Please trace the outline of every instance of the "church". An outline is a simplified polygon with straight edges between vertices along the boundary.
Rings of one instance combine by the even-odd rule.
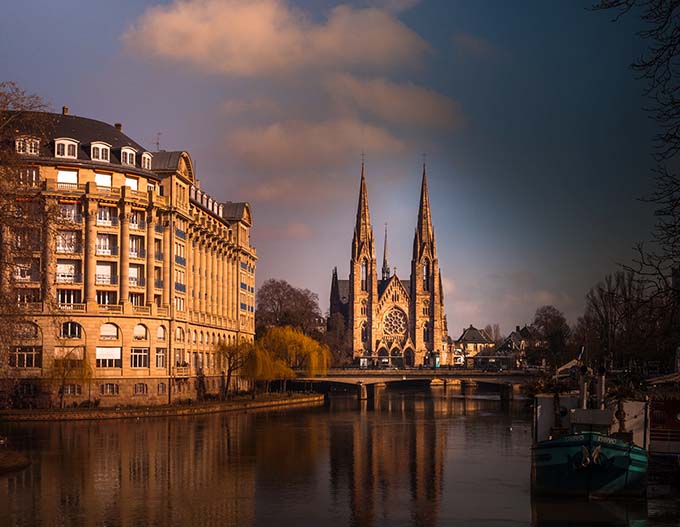
[[[430,208],[425,165],[423,169],[419,208],[413,246],[410,279],[402,280],[395,273],[391,274],[388,262],[387,229],[385,235],[381,276],[378,280],[378,274],[374,235],[370,219],[364,164],[362,162],[358,207],[352,243],[349,280],[338,280],[337,267],[333,270],[330,300],[330,316],[340,312],[344,318],[355,363],[364,366],[390,366],[399,367],[436,366],[447,361],[448,338],[442,286]]]

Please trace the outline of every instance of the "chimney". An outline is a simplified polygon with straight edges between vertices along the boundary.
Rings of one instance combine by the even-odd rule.
[[[118,123],[120,122],[116,123],[115,122],[114,126],[118,131],[122,131],[122,123]]]
[[[518,324],[516,327],[516,332],[518,333],[520,332],[520,328]]]
[[[68,106],[63,106],[62,109],[62,115],[67,115],[69,114],[69,110]]]

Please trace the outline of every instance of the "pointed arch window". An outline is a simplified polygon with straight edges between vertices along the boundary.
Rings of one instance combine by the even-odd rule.
[[[368,334],[366,322],[361,325],[361,341],[362,343],[366,343],[368,339]]]
[[[429,286],[430,282],[430,263],[429,259],[426,259],[423,266],[423,289],[424,291],[428,291],[430,290]]]
[[[423,315],[428,316],[430,313],[430,305],[428,300],[425,300],[423,303],[423,310],[422,308]]]
[[[368,260],[364,259],[361,264],[361,290],[363,291],[367,291],[367,261]]]
[[[424,342],[429,342],[431,338],[430,333],[430,326],[429,322],[426,322],[423,327],[423,338]]]
[[[364,299],[361,303],[361,315],[366,315],[367,313],[367,303]]]

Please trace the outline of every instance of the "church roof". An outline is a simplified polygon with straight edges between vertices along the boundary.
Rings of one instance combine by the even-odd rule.
[[[378,297],[382,296],[383,293],[387,287],[392,277],[386,280],[378,280]],[[410,280],[400,280],[401,284],[409,295],[410,297]]]

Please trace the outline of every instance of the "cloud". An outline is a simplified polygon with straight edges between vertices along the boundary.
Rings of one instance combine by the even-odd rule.
[[[460,49],[464,51],[468,54],[477,58],[483,58],[496,55],[498,51],[491,43],[484,39],[470,34],[460,33],[452,37],[453,43]]]
[[[396,13],[402,12],[410,9],[421,3],[421,0],[372,0],[367,3],[374,7],[387,10],[388,11]]]
[[[203,71],[239,77],[258,77],[286,74],[305,69],[367,69],[383,71],[417,65],[430,48],[425,41],[386,10],[373,8],[355,9],[344,4],[333,8],[324,22],[317,23],[282,0],[176,0],[170,4],[151,7],[126,31],[122,38],[124,45],[134,53],[191,65]]]
[[[264,126],[245,127],[228,134],[227,143],[230,153],[247,166],[268,170],[284,171],[294,169],[312,169],[346,163],[348,157],[363,150],[377,154],[395,153],[403,150],[404,144],[384,129],[349,118],[317,122],[299,121],[278,122]]]
[[[279,112],[280,108],[279,104],[274,99],[266,97],[260,97],[247,100],[232,99],[224,101],[222,108],[223,113],[227,115],[234,115],[246,113],[251,114],[255,114],[253,113],[271,115]]]
[[[257,240],[307,240],[313,237],[314,233],[314,229],[306,223],[296,220],[292,220],[283,225],[272,225],[258,226],[256,230]]]
[[[463,116],[459,103],[433,90],[410,83],[396,83],[380,78],[362,80],[348,74],[337,74],[328,79],[326,85],[329,92],[338,100],[350,103],[362,112],[368,113],[386,122],[411,127],[416,126],[426,128],[450,128],[463,124]]]

